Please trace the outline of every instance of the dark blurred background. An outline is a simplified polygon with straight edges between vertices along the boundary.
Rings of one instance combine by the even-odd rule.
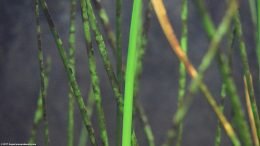
[[[32,122],[40,87],[40,82],[39,69],[37,57],[37,49],[33,0],[1,0],[0,3],[0,142],[24,143],[28,140],[32,126]],[[177,103],[178,79],[179,74],[178,69],[179,61],[172,51],[162,32],[154,13],[152,13],[151,26],[149,33],[147,50],[143,61],[143,72],[140,81],[140,89],[138,96],[147,114],[155,136],[156,145],[160,144],[164,141],[167,129],[171,127],[171,119],[176,110]],[[62,63],[47,24],[43,15],[41,13],[41,18],[43,33],[43,45],[45,58],[47,55],[51,56],[52,64],[47,101],[47,112],[49,121],[51,145],[62,146],[66,145],[67,110],[68,96],[68,83]],[[202,94],[198,93],[184,122],[184,128],[183,145],[188,146],[199,146],[213,145],[217,122],[217,118],[204,98]],[[189,1],[189,52],[188,54],[191,60],[196,67],[200,64],[202,58],[208,48],[209,42],[203,30],[197,10],[192,1]],[[98,72],[100,76],[101,88],[103,102],[111,145],[115,145],[114,141],[115,137],[116,110],[116,106],[111,87],[99,56],[96,50],[98,66]],[[88,68],[87,56],[82,31],[81,19],[79,6],[78,5],[77,20],[77,49],[76,53],[77,75],[77,80],[80,85],[82,94],[86,100],[90,82]],[[256,84],[257,71],[254,33],[255,31],[251,19],[248,2],[240,0],[240,12],[247,47],[250,66]],[[51,14],[54,20],[66,48],[67,48],[70,4],[70,0],[47,0]],[[216,62],[207,71],[204,79],[214,96],[219,101],[221,80]],[[180,18],[181,0],[164,0],[169,15],[178,37],[180,36],[181,24]],[[241,96],[244,97],[242,69],[238,48],[236,46],[233,53],[233,75]],[[128,41],[128,36],[132,5],[132,1],[123,1],[123,38],[124,60]],[[218,25],[226,9],[225,1],[213,0],[206,0],[207,7],[215,23]],[[105,7],[109,15],[111,24],[114,30],[115,18],[115,0],[103,0],[102,3]],[[140,120],[136,120],[137,135],[140,146],[148,145],[139,121]],[[81,117],[77,107],[76,109],[75,141],[78,140],[81,127]],[[43,136],[42,132],[43,126],[41,125],[39,129],[38,140],[38,145],[43,145]],[[223,136],[223,145],[227,146],[232,145],[224,133]],[[227,107],[224,113],[229,117],[231,114],[230,109]],[[93,117],[93,123],[97,128],[97,119]],[[224,44],[220,49],[226,49]],[[258,93],[258,86],[256,86],[256,93]],[[243,97],[241,102],[245,103]],[[229,106],[229,102],[225,105]]]

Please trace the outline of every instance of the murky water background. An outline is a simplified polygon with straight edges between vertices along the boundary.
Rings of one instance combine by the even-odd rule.
[[[32,125],[33,116],[39,91],[40,80],[37,53],[35,26],[35,20],[33,10],[33,0],[1,0],[0,3],[0,142],[8,142],[23,143],[27,141]],[[155,135],[156,145],[161,144],[166,136],[166,131],[170,126],[172,116],[176,110],[177,88],[178,90],[178,67],[179,61],[172,52],[169,45],[164,36],[157,20],[153,12],[146,55],[144,57],[144,64],[143,73],[141,79],[139,97],[142,103],[148,116]],[[61,146],[66,144],[67,104],[67,97],[68,89],[67,80],[64,69],[52,37],[49,31],[48,26],[42,14],[41,19],[43,30],[43,45],[45,56],[48,54],[52,57],[52,66],[47,100],[51,145]],[[198,145],[213,145],[217,121],[215,115],[201,94],[197,94],[190,111],[185,121],[183,145],[187,146]],[[197,68],[206,50],[209,42],[203,30],[197,10],[191,1],[189,1],[189,57]],[[111,88],[99,55],[97,55],[98,69],[100,77],[104,108],[111,145],[114,145],[115,133],[115,102]],[[76,54],[77,76],[84,98],[87,98],[90,81],[88,71],[87,58],[82,31],[80,12],[78,6],[77,25],[77,50]],[[47,0],[51,14],[66,47],[67,43],[69,22],[69,0]],[[249,61],[254,78],[257,74],[256,55],[254,48],[253,26],[251,22],[251,18],[248,7],[247,1],[241,1],[241,15],[243,23],[245,37],[247,42]],[[215,61],[206,73],[205,80],[215,97],[219,97],[221,80],[219,74]],[[180,36],[181,25],[180,20],[180,0],[165,0],[170,18],[178,36]],[[243,90],[243,82],[241,73],[242,69],[238,48],[236,46],[233,57],[233,65],[234,69],[233,73],[240,95],[244,95]],[[216,24],[220,22],[225,10],[226,6],[224,1],[212,0],[205,0]],[[125,53],[127,47],[130,16],[131,12],[131,1],[124,1],[123,24],[123,45]],[[115,9],[114,8],[115,0],[103,0],[102,2],[109,14],[113,27],[115,20]],[[142,133],[140,122],[136,119],[137,135],[140,146],[147,145],[143,131]],[[81,117],[76,107],[76,141],[79,137],[79,133],[81,126]],[[38,137],[39,144],[42,145],[43,140],[42,129]],[[223,145],[231,145],[228,139],[225,136]],[[225,112],[229,117],[231,113],[228,107]],[[95,117],[93,122],[97,128],[97,120]],[[224,45],[220,49],[226,49]]]

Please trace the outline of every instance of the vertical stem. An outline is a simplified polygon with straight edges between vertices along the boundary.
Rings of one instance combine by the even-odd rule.
[[[107,73],[109,79],[114,92],[117,104],[121,112],[122,115],[123,111],[123,104],[122,97],[118,82],[113,70],[112,64],[109,58],[107,49],[102,35],[100,30],[99,30],[97,21],[95,16],[94,13],[91,2],[90,0],[84,0],[86,1],[87,9],[87,13],[89,20],[90,25],[92,30],[93,30],[96,41],[98,45],[98,48],[102,58],[103,64],[104,62],[105,69]]]
[[[187,25],[188,17],[188,1],[186,0],[182,0],[181,18],[182,22],[182,28],[181,43],[181,47],[186,54],[188,47],[188,23]],[[185,94],[186,82],[186,74],[185,65],[181,62],[180,61],[179,72],[179,83],[178,100],[178,108],[183,101],[183,98]],[[177,137],[176,146],[181,146],[182,141],[183,127],[183,123],[180,123],[179,127],[178,128],[178,133]]]
[[[45,81],[46,79],[43,58],[42,44],[41,37],[41,30],[39,16],[39,1],[37,0],[35,0],[35,10],[36,24],[37,30],[36,28],[37,33],[37,37],[38,53],[38,58],[40,70],[40,77],[41,79],[40,84],[41,82],[40,88],[41,86],[40,90],[42,101],[43,111],[43,115],[44,129],[45,145],[48,146],[50,144],[48,123],[47,114],[46,96],[45,87],[46,89]]]
[[[126,67],[125,88],[124,104],[123,125],[123,130],[122,135],[123,133],[122,140],[122,146],[131,146],[132,123],[133,102],[134,83],[136,72],[137,51],[137,44],[139,37],[138,37],[141,26],[141,22],[140,17],[142,13],[142,0],[134,0],[133,5],[131,22],[130,29],[129,44],[128,48],[127,63]]]
[[[95,104],[95,99],[93,91],[92,85],[91,85],[89,90],[87,103],[86,107],[89,115],[88,115],[90,119],[91,119],[93,112],[93,111]],[[79,142],[78,146],[86,146],[87,144],[87,136],[88,134],[84,126],[84,124],[81,129],[79,140]]]
[[[71,0],[70,20],[69,35],[69,63],[74,73],[75,71],[75,52],[76,48],[75,39],[75,23],[76,11],[77,1],[75,0]],[[67,137],[67,146],[73,146],[74,144],[74,100],[73,93],[72,89],[70,89],[69,94],[68,114],[68,120]]]
[[[249,130],[247,125],[246,122],[242,108],[242,107],[239,96],[238,96],[235,84],[231,76],[231,73],[230,68],[227,61],[227,58],[223,58],[226,56],[221,55],[223,56],[218,55],[218,61],[220,65],[220,69],[223,80],[226,85],[227,89],[227,93],[230,97],[231,101],[231,106],[233,110],[236,110],[234,117],[234,121],[238,130],[239,135],[244,146],[251,146],[252,144],[252,143]]]
[[[29,144],[33,144],[36,143],[36,131],[40,123],[43,119],[43,110],[42,95],[41,91],[40,91],[37,102],[37,107],[34,115],[33,126],[32,128],[30,137],[28,142]],[[50,58],[47,58],[47,63],[45,69],[46,67],[45,72],[45,81],[44,79],[45,85],[45,89],[44,94],[47,95],[47,91],[49,80],[49,74],[51,63]]]
[[[98,119],[101,136],[101,140],[103,145],[106,146],[110,145],[109,144],[108,140],[108,136],[105,123],[105,119],[104,112],[102,106],[102,101],[99,83],[99,78],[97,74],[96,64],[92,42],[90,28],[87,12],[87,7],[86,2],[85,0],[81,0],[81,6],[82,16],[83,26],[85,37],[86,46],[87,50],[89,67],[89,70],[91,78],[91,82],[93,89],[94,96],[97,109]]]
[[[93,0],[93,5],[98,12],[101,24],[103,27],[105,31],[105,33],[108,38],[108,42],[112,49],[113,54],[116,58],[116,37],[113,31],[110,23],[109,18],[105,9],[102,5],[100,0]]]

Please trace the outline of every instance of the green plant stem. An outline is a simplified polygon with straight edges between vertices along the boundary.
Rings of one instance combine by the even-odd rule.
[[[142,0],[134,0],[133,5],[131,22],[130,29],[129,42],[127,60],[126,72],[125,81],[125,85],[124,106],[123,123],[122,142],[122,146],[131,146],[131,142],[132,124],[133,101],[134,85],[135,85],[134,81],[135,81],[137,57],[137,54],[138,40],[140,36],[141,21],[139,18],[142,14]]]
[[[37,0],[35,0],[35,10],[36,24],[37,30],[36,28],[37,33],[37,37],[38,53],[38,58],[40,70],[40,80],[41,78],[40,85],[41,83],[40,87],[41,87],[40,89],[43,112],[44,131],[44,133],[45,145],[48,146],[50,143],[49,133],[49,129],[47,115],[46,94],[46,84],[45,86],[46,80],[47,80],[45,75],[46,75],[44,66],[42,46],[41,35],[41,31],[39,15],[39,1]]]
[[[188,47],[188,27],[187,23],[188,19],[188,1],[186,0],[182,0],[181,18],[182,22],[182,28],[181,43],[181,47],[186,54]],[[180,61],[179,72],[179,82],[178,99],[178,107],[183,102],[183,98],[185,94],[186,84],[186,74],[185,65],[181,62]],[[183,123],[180,123],[179,127],[178,128],[178,132],[177,137],[176,146],[181,146],[182,141],[183,129]],[[174,139],[170,140],[171,141]]]
[[[218,123],[217,125],[215,139],[214,146],[220,146],[221,144],[221,139],[222,133],[221,135],[222,131],[221,124],[219,120],[218,119]],[[221,95],[221,103],[220,108],[223,113],[224,110],[224,106],[226,95],[226,84],[222,84]]]
[[[87,14],[87,9],[86,2],[85,0],[81,0],[81,4],[82,16],[83,26],[85,37],[86,46],[87,50],[89,66],[89,70],[91,78],[91,82],[92,84],[95,101],[97,109],[99,125],[99,127],[101,131],[101,139],[102,143],[104,146],[108,146],[109,144],[108,140],[108,136],[105,123],[105,119],[104,112],[102,106],[102,101],[99,83],[99,78],[97,74],[96,63],[95,59],[93,46],[92,44],[90,28],[89,22]]]
[[[91,119],[93,112],[93,111],[95,104],[95,97],[94,97],[92,85],[91,84],[89,91],[87,103],[86,107],[89,115],[88,115],[90,119]],[[85,130],[84,123],[81,129],[79,140],[79,142],[78,146],[86,146],[87,144],[87,138],[88,134],[86,128]]]
[[[81,114],[82,117],[87,130],[88,130],[89,135],[92,145],[96,146],[96,140],[93,127],[92,126],[91,121],[88,116],[88,112],[85,106],[85,104],[82,96],[77,82],[75,77],[75,73],[74,73],[72,68],[69,65],[68,58],[64,48],[62,42],[56,29],[53,21],[49,13],[46,1],[44,0],[40,0],[42,8],[48,23],[56,44],[61,58],[68,77],[70,85],[73,91],[74,97],[75,97],[79,107]]]
[[[227,87],[227,94],[230,96],[232,109],[236,110],[234,117],[234,121],[238,129],[240,138],[242,139],[242,144],[246,146],[251,146],[252,144],[252,143],[249,130],[247,125],[246,122],[240,101],[237,92],[234,81],[233,80],[231,76],[231,72],[226,58],[224,58],[223,54],[222,56],[218,55],[218,58],[220,66],[221,74],[223,78],[223,81],[226,83]]]
[[[31,130],[30,139],[29,137],[28,143],[32,144],[36,143],[36,131],[40,123],[43,119],[43,107],[42,98],[41,94],[42,96],[41,89],[40,91],[37,102],[37,106],[34,116],[33,122],[33,126]],[[45,87],[44,90],[45,88],[44,94],[47,95],[47,91],[49,82],[49,74],[51,66],[51,63],[50,58],[47,58],[47,61],[45,69],[45,81],[44,79],[45,85],[44,83]]]
[[[103,37],[98,27],[97,21],[95,16],[94,13],[90,0],[84,0],[86,1],[87,9],[87,13],[89,20],[92,31],[93,30],[96,41],[97,42],[99,51],[106,70],[108,76],[114,92],[117,104],[122,114],[123,112],[123,104],[122,97],[119,86],[118,82],[115,75],[113,71],[112,63],[110,61]]]
[[[135,103],[135,104],[137,111],[137,112],[140,116],[139,117],[142,122],[143,128],[144,126],[144,131],[146,135],[146,137],[148,141],[148,145],[151,146],[155,146],[154,137],[153,132],[148,120],[148,117],[147,117],[143,108],[137,100]]]
[[[234,36],[233,29],[230,29],[228,33],[228,42],[227,46],[229,47],[228,54],[228,62],[230,65],[231,68],[231,61],[232,61],[231,57],[232,57],[231,55],[233,48],[235,38]],[[219,146],[221,145],[222,135],[222,129],[220,121],[218,120],[216,131],[214,146]],[[224,110],[226,98],[227,87],[225,86],[227,86],[225,82],[222,82],[221,89],[221,96],[220,107],[222,111],[223,113],[224,111]]]
[[[112,48],[113,54],[114,55],[116,56],[116,37],[112,29],[109,19],[108,15],[106,11],[102,5],[100,0],[93,0],[93,4],[94,8],[98,11],[99,17],[101,21],[101,23],[105,31],[106,35],[108,38],[108,42]]]
[[[105,69],[108,75],[110,83],[111,83],[117,104],[118,109],[117,114],[119,114],[121,115],[116,117],[122,117],[123,115],[123,100],[119,84],[115,75],[113,71],[112,64],[108,56],[107,50],[105,45],[103,37],[98,27],[98,26],[91,3],[87,1],[87,6],[89,6],[88,13],[89,16],[91,29],[93,30],[96,41],[99,47],[99,51],[101,55],[101,57],[105,67]],[[102,8],[103,10],[102,13],[102,15],[100,15],[101,19],[107,20],[103,22],[107,22],[106,25],[109,26],[109,20],[107,16],[106,11],[103,9],[100,3],[98,4],[100,5],[95,4],[95,1],[94,3],[95,7],[99,7],[98,9]],[[110,41],[110,42],[112,45],[114,41]],[[114,34],[112,30],[111,29],[111,34]],[[115,44],[111,47],[116,46],[116,44]],[[116,35],[112,35],[110,36],[114,36]],[[103,25],[103,26],[107,27],[104,25]],[[100,1],[96,1],[98,2]],[[105,16],[107,17],[104,17]]]
[[[69,63],[71,67],[74,71],[75,73],[75,52],[76,48],[75,39],[75,31],[76,33],[75,23],[76,11],[77,1],[75,0],[71,0],[70,20],[69,35]],[[68,97],[69,97],[68,110],[68,120],[67,137],[67,146],[73,146],[74,144],[74,103],[75,105],[74,100],[73,93],[72,89],[70,89]]]

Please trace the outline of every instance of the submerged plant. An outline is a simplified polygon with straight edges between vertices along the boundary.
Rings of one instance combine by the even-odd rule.
[[[142,125],[149,146],[155,146],[156,143],[152,128],[141,101],[138,100],[139,82],[142,73],[143,57],[146,51],[150,21],[153,9],[159,22],[163,32],[170,45],[172,50],[179,59],[178,101],[176,113],[173,115],[171,128],[169,128],[162,146],[169,146],[175,144],[181,146],[184,136],[185,128],[184,120],[194,99],[193,96],[200,90],[203,94],[205,99],[218,119],[214,146],[220,146],[222,138],[221,130],[223,129],[234,146],[259,146],[260,136],[260,128],[259,111],[252,76],[249,65],[246,44],[243,35],[243,30],[241,19],[239,13],[239,0],[229,0],[226,2],[227,8],[223,17],[218,26],[215,25],[205,5],[204,0],[195,0],[193,2],[186,0],[181,0],[181,22],[182,26],[180,42],[175,34],[174,28],[171,24],[163,0],[148,0],[148,1],[136,0],[132,1],[133,5],[130,25],[126,64],[123,63],[122,26],[122,4],[125,2],[121,0],[116,0],[115,6],[116,19],[114,32],[108,15],[100,0],[79,0],[71,0],[69,36],[68,40],[69,48],[67,51],[63,44],[50,13],[49,12],[46,0],[34,0],[35,4],[35,14],[37,30],[38,56],[40,70],[41,88],[35,113],[33,126],[29,143],[36,143],[36,131],[40,122],[44,122],[45,140],[45,145],[49,145],[50,141],[54,140],[49,135],[48,120],[46,110],[47,106],[45,101],[47,95],[49,64],[45,65],[41,43],[41,27],[39,19],[39,12],[42,11],[45,17],[54,40],[67,75],[69,87],[68,100],[67,146],[73,146],[78,139],[78,146],[83,146],[87,144],[88,138],[92,145],[97,146],[101,141],[101,145],[109,146],[114,140],[117,146],[135,146],[139,145],[135,127],[133,123],[134,119],[138,117]],[[200,14],[202,25],[208,37],[210,44],[197,70],[189,58],[187,51],[193,46],[189,44],[189,21],[189,5],[194,3]],[[81,30],[76,27],[77,3],[80,4],[82,23],[85,41],[90,78],[89,82],[91,85],[87,102],[84,101],[75,74],[76,70],[75,65],[76,36],[74,32]],[[106,119],[103,107],[103,98],[101,94],[100,78],[97,72],[96,53],[100,56],[111,86],[116,104],[117,109],[116,120],[115,140],[110,139],[106,122],[113,119]],[[242,60],[244,86],[246,105],[242,102],[232,75],[231,58],[233,47],[237,40],[241,60]],[[221,100],[220,105],[217,101],[217,97],[212,93],[203,79],[207,70],[211,65],[215,58],[219,67],[219,73],[222,79]],[[259,22],[260,12],[259,7],[254,7],[255,4],[259,5],[259,1],[250,0],[250,8],[252,16],[252,20],[257,30],[256,37],[256,49],[258,60],[258,65],[260,66],[259,58],[260,34]],[[75,124],[74,120],[75,106],[75,101],[82,117],[83,126],[80,135],[80,139],[75,137]],[[228,119],[224,111],[224,100],[230,100],[230,104],[225,106],[230,106],[234,114],[232,118]],[[94,128],[91,119],[93,116],[97,116],[99,132],[94,132]],[[226,39],[228,41],[227,45],[223,43],[228,51],[224,51],[220,50],[221,42]],[[110,58],[108,48],[112,48],[113,59]],[[191,83],[187,84],[187,74],[192,78]],[[95,106],[97,113],[92,114]],[[245,110],[249,113],[246,118]],[[115,69],[112,61],[115,61]],[[145,13],[142,12],[146,6]]]

